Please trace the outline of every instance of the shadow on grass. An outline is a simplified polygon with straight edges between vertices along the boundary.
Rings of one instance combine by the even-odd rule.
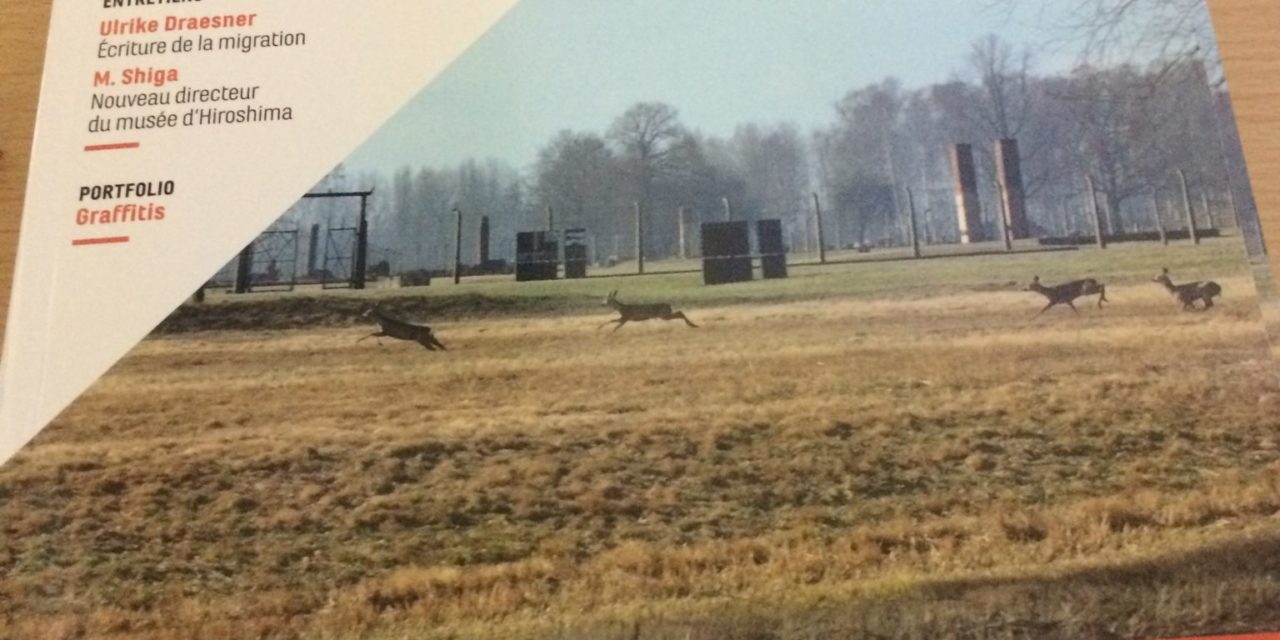
[[[765,640],[835,638],[906,639],[1082,639],[1149,638],[1236,633],[1280,629],[1280,529],[1240,541],[1113,566],[1074,570],[1049,578],[962,578],[903,585],[894,596],[866,598],[843,602],[835,597],[807,603],[759,602],[730,605],[704,615],[675,617],[656,611],[638,621],[617,622],[553,635],[566,640],[606,639],[615,640]]]

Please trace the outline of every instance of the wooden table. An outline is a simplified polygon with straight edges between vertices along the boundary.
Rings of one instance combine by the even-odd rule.
[[[1234,99],[1248,162],[1273,260],[1280,260],[1280,3],[1275,0],[1209,0],[1218,28],[1228,78]],[[6,0],[0,3],[0,151],[0,254],[0,334],[3,330],[21,207],[49,13],[47,1]]]

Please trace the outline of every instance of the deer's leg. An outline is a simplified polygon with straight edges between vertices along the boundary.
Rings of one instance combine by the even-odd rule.
[[[384,332],[376,332],[365,336],[357,340],[356,343],[362,342],[364,340],[372,337],[375,338],[385,337],[387,334]]]
[[[1057,303],[1050,301],[1046,306],[1041,309],[1037,316],[1041,315],[1046,312],[1051,308]]]
[[[429,334],[426,338],[426,342],[423,344],[430,350],[435,350],[448,351],[443,344],[435,338],[434,334]]]
[[[1097,303],[1098,308],[1101,309],[1104,302],[1110,302],[1106,297],[1106,291],[1105,286],[1101,286],[1099,291],[1100,295],[1099,299]]]
[[[615,333],[626,324],[627,320],[620,317],[617,321],[617,325],[610,334]]]
[[[678,319],[682,320],[690,327],[694,328],[698,328],[698,325],[695,324],[688,319],[683,312],[675,312],[664,316],[664,320],[673,320]]]
[[[428,330],[423,330],[419,331],[415,331],[411,336],[407,336],[407,339],[417,343],[421,346],[430,351],[434,351],[435,347],[431,344],[432,338],[432,333]]]
[[[598,326],[597,329],[598,330],[610,324],[619,323],[625,322],[622,318],[617,318],[603,323]]]
[[[1204,310],[1207,310],[1213,307],[1214,305],[1212,297],[1203,297],[1204,305]]]
[[[1065,302],[1071,309],[1074,312],[1078,315],[1079,313],[1078,309],[1075,307],[1073,301],[1069,300]]]

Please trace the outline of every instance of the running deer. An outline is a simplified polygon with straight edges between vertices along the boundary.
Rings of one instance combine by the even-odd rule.
[[[665,303],[645,304],[625,304],[617,300],[617,291],[615,290],[608,295],[603,304],[614,309],[620,314],[619,318],[605,322],[599,326],[597,330],[609,324],[617,323],[613,331],[615,332],[628,322],[635,321],[644,321],[654,319],[670,320],[681,319],[690,327],[696,328],[699,326],[692,322],[681,312],[672,310],[671,305]]]
[[[405,321],[388,315],[375,308],[370,308],[363,313],[362,317],[374,319],[380,326],[380,331],[372,333],[357,340],[358,343],[371,337],[375,338],[388,337],[396,339],[417,342],[428,350],[447,350],[444,345],[436,339],[430,327]]]
[[[1213,297],[1221,297],[1222,291],[1220,285],[1212,281],[1198,281],[1176,285],[1172,282],[1167,268],[1163,268],[1162,273],[1154,278],[1153,282],[1161,284],[1171,295],[1174,299],[1181,303],[1184,310],[1195,310],[1195,301],[1203,301],[1203,310],[1208,310],[1214,306]]]
[[[1035,276],[1026,290],[1038,292],[1048,299],[1048,304],[1039,312],[1042,314],[1054,306],[1060,304],[1065,304],[1078,314],[1078,311],[1074,305],[1074,300],[1083,296],[1099,295],[1097,305],[1101,310],[1103,302],[1110,302],[1106,297],[1105,285],[1092,278],[1077,280],[1054,286],[1045,286],[1040,283],[1039,276]]]

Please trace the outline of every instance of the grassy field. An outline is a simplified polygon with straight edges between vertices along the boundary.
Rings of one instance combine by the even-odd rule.
[[[272,295],[184,310],[158,335],[142,344],[0,472],[0,638],[210,639],[625,638],[1127,638],[1280,626],[1280,394],[1249,272],[1234,240],[1199,247],[1118,246],[1108,250],[797,268],[789,280],[706,288],[691,274],[519,285],[497,282],[340,294],[317,301],[300,295]],[[413,344],[355,340],[369,331],[353,318],[371,300],[430,322],[450,351],[430,353]],[[1021,289],[1037,273],[1048,283],[1089,274],[1107,281],[1112,306],[1036,314],[1043,300]],[[594,328],[612,317],[599,301],[612,288],[626,301],[673,300],[703,328],[645,322],[611,334]],[[1178,281],[1213,277],[1226,293],[1210,313],[1183,313],[1151,278],[1164,265]]]

